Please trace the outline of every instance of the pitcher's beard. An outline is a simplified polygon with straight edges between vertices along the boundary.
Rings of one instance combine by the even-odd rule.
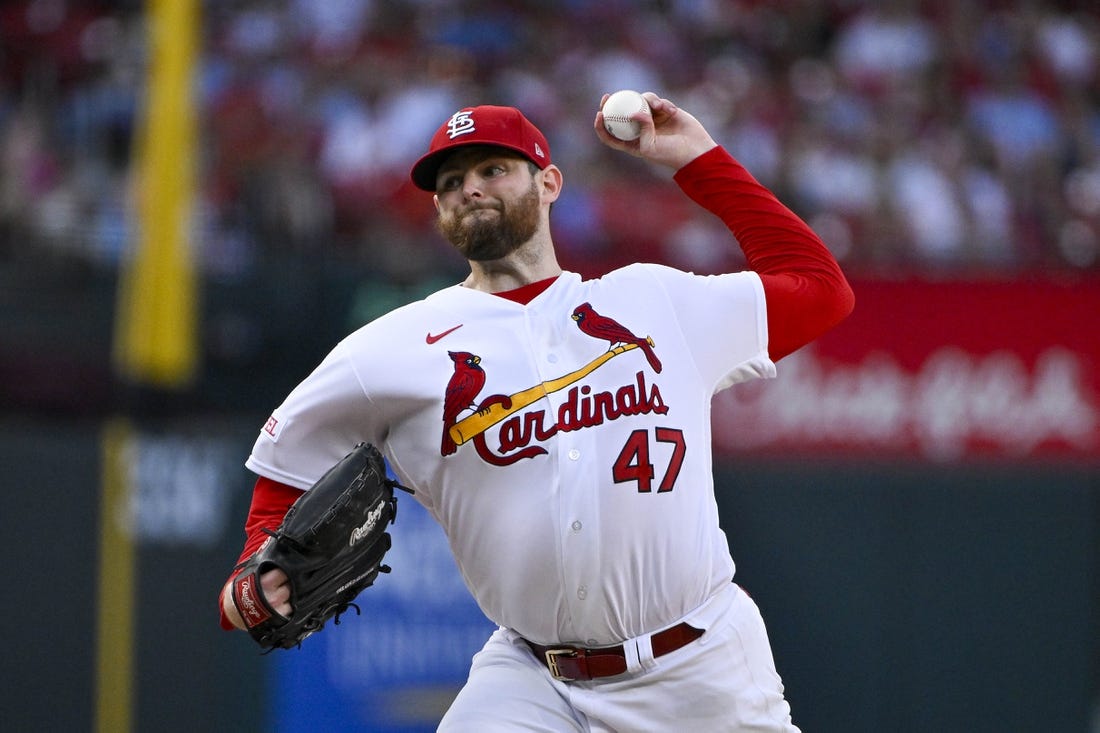
[[[472,223],[465,220],[466,211],[456,215],[439,216],[437,226],[442,235],[466,258],[473,261],[487,261],[500,259],[514,252],[533,237],[538,228],[540,213],[539,194],[533,181],[530,190],[511,204],[501,204],[495,209],[500,215],[487,219],[478,215]]]

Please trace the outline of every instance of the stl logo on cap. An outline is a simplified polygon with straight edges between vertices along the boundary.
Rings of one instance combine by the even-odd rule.
[[[472,111],[468,110],[464,110],[455,113],[450,119],[447,124],[448,136],[452,140],[457,137],[462,135],[471,133],[475,131],[475,126],[474,121],[471,115]]]

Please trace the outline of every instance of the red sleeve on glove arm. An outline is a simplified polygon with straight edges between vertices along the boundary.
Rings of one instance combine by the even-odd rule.
[[[268,535],[262,530],[266,528],[274,530],[280,525],[288,510],[302,494],[302,490],[275,481],[261,476],[254,487],[251,505],[245,525],[246,540],[238,564],[256,552]],[[226,583],[219,595],[219,609],[221,626],[228,631],[235,628],[226,617],[223,608],[223,597]]]
[[[816,234],[721,147],[716,147],[680,169],[673,178],[691,199],[719,217],[736,237],[751,269],[761,275],[767,303],[770,358],[776,361],[807,344],[844,319],[854,307],[854,295],[835,258]]]

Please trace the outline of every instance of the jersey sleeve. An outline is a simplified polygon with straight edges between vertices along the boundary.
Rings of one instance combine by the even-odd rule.
[[[766,298],[769,353],[773,360],[778,360],[807,344],[844,319],[854,307],[854,295],[836,260],[826,246],[805,222],[784,205],[721,147],[716,147],[678,171],[674,179],[691,199],[720,218],[736,238],[752,270],[759,274]]]
[[[258,474],[299,489],[307,489],[329,468],[334,465],[361,441],[379,444],[383,436],[376,434],[377,428],[371,422],[373,412],[370,408],[370,401],[350,360],[345,341],[336,347],[311,374],[293,389],[280,406],[276,408],[260,431],[245,465]]]
[[[653,278],[652,286],[663,293],[703,384],[709,385],[713,393],[733,384],[757,378],[770,378],[776,376],[775,366],[768,352],[768,334],[765,296],[760,278],[756,273],[747,272],[702,276],[661,265],[650,264],[629,266],[624,272],[646,273]]]

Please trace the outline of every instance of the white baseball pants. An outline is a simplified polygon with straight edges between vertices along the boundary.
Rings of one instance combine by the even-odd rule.
[[[469,678],[439,726],[439,733],[655,733],[685,731],[700,733],[797,733],[775,667],[765,626],[755,602],[734,583],[728,589],[682,620],[707,631],[699,640],[658,658],[653,658],[647,636],[624,643],[629,669],[624,675],[589,681],[563,682],[555,680],[516,633],[499,628],[473,660]]]

